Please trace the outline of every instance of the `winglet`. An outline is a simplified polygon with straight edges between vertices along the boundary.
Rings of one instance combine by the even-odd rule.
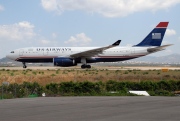
[[[113,46],[118,46],[120,44],[121,40],[120,40],[116,41],[116,42],[111,45]]]

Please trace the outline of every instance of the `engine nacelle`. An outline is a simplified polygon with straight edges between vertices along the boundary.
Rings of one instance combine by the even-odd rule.
[[[64,58],[58,57],[60,58],[54,58],[53,60],[54,66],[58,66],[67,67],[72,66],[76,66],[77,64],[74,59],[68,58]]]

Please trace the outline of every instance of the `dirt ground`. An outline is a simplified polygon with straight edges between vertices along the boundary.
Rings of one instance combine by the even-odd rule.
[[[0,70],[0,85],[4,82],[14,83],[33,82],[37,82],[40,84],[45,85],[49,83],[57,83],[71,81],[75,81],[73,82],[80,81],[89,81],[93,82],[102,81],[102,82],[111,80],[122,81],[152,81],[169,80],[173,80],[177,81],[180,80],[180,68],[174,67],[122,67],[98,67],[90,69],[82,69],[79,67],[67,68],[47,67],[29,67],[26,69],[21,68],[23,67],[1,67]],[[165,72],[161,70],[164,68]]]

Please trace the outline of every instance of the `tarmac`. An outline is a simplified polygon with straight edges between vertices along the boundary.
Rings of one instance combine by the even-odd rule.
[[[93,66],[92,70],[93,69],[101,69],[116,70],[134,70],[132,69],[137,70],[159,70],[163,69],[176,70],[180,70],[180,67],[170,67],[168,66],[169,67],[164,66],[166,67],[150,66],[152,67],[146,66],[126,66],[120,67],[116,66],[118,67],[112,66]],[[81,67],[77,66],[73,67],[64,67],[48,66],[28,66],[26,69],[22,67],[0,67],[0,70],[5,69],[5,70],[9,69],[10,70],[24,70],[28,69],[37,70],[48,70],[46,69],[53,70],[57,70],[59,69],[64,70],[68,69],[67,70],[69,69],[82,70]]]
[[[109,97],[48,97],[30,98],[8,99],[4,100],[0,100],[0,121],[180,121],[180,97],[147,97],[143,96],[121,97],[111,96]]]

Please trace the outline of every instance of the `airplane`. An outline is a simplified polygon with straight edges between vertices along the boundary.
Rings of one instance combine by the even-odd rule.
[[[100,47],[34,47],[22,48],[11,51],[6,57],[13,60],[18,61],[23,63],[23,68],[27,68],[26,63],[41,63],[50,62],[54,64],[54,66],[66,67],[75,66],[79,63],[82,63],[81,67],[82,69],[87,68],[92,68],[90,67],[92,66],[87,63],[106,62],[112,62],[123,61],[136,58],[143,56],[149,55],[149,54],[164,50],[166,49],[166,47],[173,45],[171,44],[163,45],[161,46],[162,41],[164,36],[169,22],[160,22],[140,43],[131,47],[118,47],[121,41],[122,40],[119,40],[108,46]]]

